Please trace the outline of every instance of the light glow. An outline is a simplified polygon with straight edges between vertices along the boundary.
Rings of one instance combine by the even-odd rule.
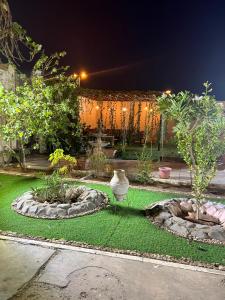
[[[86,72],[84,71],[83,70],[80,74],[80,78],[83,80],[87,79],[88,76]]]
[[[171,94],[171,90],[167,90],[166,89],[165,94],[170,95]]]

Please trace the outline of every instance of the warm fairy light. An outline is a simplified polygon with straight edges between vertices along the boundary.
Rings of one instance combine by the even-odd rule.
[[[75,73],[73,75],[74,80],[75,79],[77,79],[79,75]]]
[[[146,111],[148,111],[148,107],[147,106],[143,109]],[[149,112],[153,112],[153,111],[152,107],[150,110],[149,108]]]
[[[126,106],[125,108],[124,106],[122,109],[123,112],[126,112],[127,110]]]
[[[171,90],[167,90],[166,89],[165,94],[170,95],[171,94]]]
[[[84,71],[82,71],[80,75],[80,78],[83,80],[87,79],[88,76],[86,72]]]
[[[99,110],[99,106],[96,106],[96,110]]]

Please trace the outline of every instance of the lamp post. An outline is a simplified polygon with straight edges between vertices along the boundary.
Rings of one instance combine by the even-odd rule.
[[[72,75],[72,78],[76,81],[78,86],[80,87],[81,83],[81,80],[86,80],[88,76],[86,72],[84,71],[80,72],[79,74],[75,73]]]

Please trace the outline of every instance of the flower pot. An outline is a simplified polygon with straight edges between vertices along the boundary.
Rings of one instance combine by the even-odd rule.
[[[168,167],[160,167],[159,170],[159,177],[162,179],[169,179],[170,177],[170,175],[172,168]]]
[[[125,174],[125,171],[121,169],[117,169],[119,170],[114,170],[114,175],[111,180],[110,182],[110,186],[115,197],[117,201],[122,201],[126,199],[127,194],[129,187],[129,182]]]

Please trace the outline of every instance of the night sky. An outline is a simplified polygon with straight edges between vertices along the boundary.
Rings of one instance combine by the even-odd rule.
[[[93,88],[128,90],[141,89],[160,90],[171,89],[175,91],[186,89],[196,92],[201,91],[202,83],[207,80],[213,83],[214,93],[219,100],[225,100],[225,1],[214,0],[176,1],[142,1],[106,0],[102,1],[50,0],[9,0],[14,20],[19,22],[25,28],[35,41],[41,43],[48,54],[58,51],[65,50],[67,55],[63,62],[71,66],[71,72],[77,72],[83,69],[87,70],[91,75],[87,81],[81,84],[86,87]]]

